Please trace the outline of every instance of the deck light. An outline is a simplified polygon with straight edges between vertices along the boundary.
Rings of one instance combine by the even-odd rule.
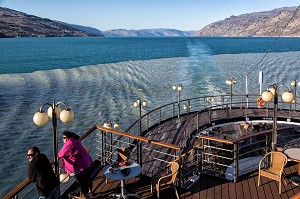
[[[113,126],[113,124],[110,120],[106,120],[104,124],[103,123],[103,127],[107,128],[112,129],[112,126],[115,130],[119,131],[120,130],[120,126],[118,122],[115,122]]]
[[[38,111],[40,112],[36,112],[34,115],[33,120],[36,125],[41,126],[47,123],[48,121],[48,117],[47,113],[46,113],[42,111]]]
[[[272,141],[271,146],[273,151],[275,151],[277,143],[277,116],[278,102],[278,98],[279,88],[284,87],[288,88],[287,89],[282,95],[282,100],[285,102],[290,103],[294,100],[294,96],[289,87],[285,85],[276,86],[278,85],[274,84],[272,84],[274,85],[269,86],[267,90],[268,91],[263,92],[262,95],[262,99],[266,102],[271,102],[273,99],[274,104],[273,111],[273,124],[272,137]]]
[[[61,121],[65,123],[71,122],[74,118],[74,113],[73,111],[69,109],[64,109],[66,110],[61,111],[60,116]]]
[[[58,120],[60,117],[61,109],[60,108],[57,104],[55,107],[56,117]],[[49,107],[47,113],[49,118],[52,118],[52,107]]]
[[[56,175],[59,180],[59,176],[58,157],[58,153],[57,155],[58,150],[58,146],[57,125],[57,119],[60,118],[62,122],[67,123],[67,122],[71,122],[74,118],[74,113],[71,109],[67,108],[66,104],[63,102],[54,103],[56,102],[54,100],[53,103],[46,103],[41,106],[39,110],[39,111],[34,114],[33,119],[34,123],[39,126],[45,125],[48,121],[48,116],[53,119],[52,120],[53,141],[54,165],[54,170]],[[49,106],[48,113],[44,112],[43,109],[44,106]],[[64,104],[65,110],[61,111],[60,107],[59,106]]]
[[[273,100],[273,93],[269,90],[266,91],[262,93],[262,98],[265,102],[269,102]]]
[[[293,92],[294,96],[294,100],[291,102],[294,103],[294,110],[296,110],[296,95],[297,91],[296,93],[297,85],[297,81],[295,80],[294,79],[291,83],[291,85],[294,89],[294,94]],[[298,82],[298,86],[300,86],[300,82]]]
[[[65,183],[68,182],[69,178],[69,177],[68,173],[64,172],[60,174],[60,181],[61,183]]]
[[[177,103],[178,107],[178,118],[180,118],[180,92],[183,91],[184,88],[182,84],[181,83],[177,85],[179,86],[174,85],[173,87],[172,85],[172,89],[175,91],[178,90],[178,99]]]
[[[286,85],[282,85],[278,87],[274,83],[273,85],[269,87],[266,91],[262,93],[262,99],[267,102],[271,102],[276,97],[278,97],[278,89],[283,86],[285,86]],[[288,89],[288,91],[285,91],[282,95],[282,100],[285,102],[290,103],[294,100],[294,96],[290,89],[286,86]]]
[[[139,98],[133,103],[134,107],[139,108],[139,131],[138,135],[141,136],[142,132],[142,121],[141,123],[142,115],[142,106],[144,107],[148,106],[148,102],[145,100],[141,100],[143,99]],[[137,142],[137,159],[138,165],[139,163],[142,167],[142,150],[140,142]]]
[[[193,107],[189,104],[185,104],[183,107],[185,111],[186,109],[187,113],[189,113],[191,108]]]
[[[234,78],[230,78],[232,79],[226,80],[226,84],[230,85],[230,110],[232,106],[232,97],[233,85],[238,83],[237,82]]]

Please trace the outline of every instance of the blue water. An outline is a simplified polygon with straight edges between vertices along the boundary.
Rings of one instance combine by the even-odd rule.
[[[113,38],[95,38],[89,37],[87,38],[23,38],[1,39],[0,42],[0,74],[21,73],[26,73],[40,70],[67,69],[96,64],[112,63],[135,60],[143,60],[178,57],[188,57],[191,55],[189,51],[188,45],[201,45],[206,47],[206,53],[213,55],[222,54],[260,53],[268,52],[277,38],[235,38],[213,37],[181,37],[177,38],[171,37],[155,37],[147,38],[141,37]],[[280,38],[274,47],[270,52],[277,52],[300,51],[300,38]]]
[[[58,132],[60,136],[63,130],[72,130],[80,135],[96,124],[101,126],[107,119],[121,124],[121,130],[124,130],[139,117],[138,111],[132,106],[138,97],[149,101],[149,107],[142,110],[143,114],[157,107],[177,100],[177,93],[172,90],[172,85],[184,84],[184,89],[181,95],[183,99],[207,95],[216,95],[229,93],[229,87],[225,83],[226,79],[234,77],[239,82],[234,87],[234,93],[245,93],[245,74],[248,74],[249,90],[258,93],[258,73],[261,68],[265,72],[264,87],[274,83],[289,85],[291,81],[300,77],[300,38],[280,38],[275,44],[276,38],[246,38],[174,37],[140,38],[133,37],[129,38],[26,38],[0,39],[0,165],[0,196],[3,196],[27,177],[27,163],[26,154],[29,146],[36,145],[50,158],[52,158],[52,140],[51,121],[41,127],[35,125],[32,120],[34,113],[45,103],[52,103],[53,100],[65,102],[75,113],[75,119],[71,123],[65,124],[58,122]],[[96,136],[84,143],[95,158],[96,155]],[[59,138],[59,149],[63,141]]]

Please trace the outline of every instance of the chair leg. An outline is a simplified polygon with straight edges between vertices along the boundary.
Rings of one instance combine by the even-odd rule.
[[[258,186],[260,186],[260,179],[261,181],[260,177],[261,178],[259,173],[258,178]]]
[[[285,184],[286,186],[287,184],[287,183],[285,179],[286,175],[284,171],[284,169],[281,177],[281,180],[282,178]]]
[[[283,177],[283,180],[285,184],[286,186],[287,184],[287,183],[285,179]]]
[[[279,194],[281,194],[281,179],[279,182]]]
[[[150,189],[151,195],[153,192],[153,186],[151,182]]]
[[[175,185],[173,185],[177,199],[180,199]]]

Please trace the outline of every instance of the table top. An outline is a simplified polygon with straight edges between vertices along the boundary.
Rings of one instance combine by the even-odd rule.
[[[115,180],[126,180],[135,177],[141,173],[142,169],[140,165],[136,163],[130,163],[130,165],[126,166],[119,167],[113,174],[110,170],[112,167],[112,165],[109,165],[105,167],[103,171],[105,176],[110,179]],[[130,172],[128,176],[124,177],[125,176],[121,173],[121,169],[122,170],[128,168],[130,168]]]
[[[289,158],[293,160],[294,161],[299,161],[300,163],[300,148],[291,148],[284,150],[284,152],[287,156]]]

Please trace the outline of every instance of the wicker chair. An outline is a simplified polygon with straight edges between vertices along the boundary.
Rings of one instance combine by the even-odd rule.
[[[275,180],[279,182],[279,194],[281,194],[281,184],[283,175],[283,171],[288,159],[287,159],[286,155],[281,152],[277,152],[274,151],[267,153],[261,161],[260,160],[259,167],[258,182],[258,186],[260,186],[261,176],[263,176],[269,179],[271,179]]]
[[[164,187],[171,186],[174,188],[176,195],[177,198],[179,199],[179,194],[178,196],[177,190],[175,184],[176,177],[178,173],[179,168],[179,164],[176,162],[171,162],[167,167],[167,169],[170,169],[170,174],[165,174],[165,175],[160,172],[159,173],[154,175],[151,180],[151,193],[153,193],[153,187],[154,185],[157,193],[157,198],[160,198],[160,190]]]

